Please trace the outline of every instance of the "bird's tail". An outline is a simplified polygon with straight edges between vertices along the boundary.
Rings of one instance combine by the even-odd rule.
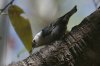
[[[74,6],[73,9],[72,9],[67,13],[63,16],[59,18],[57,22],[59,23],[60,22],[66,25],[68,22],[71,16],[75,13],[76,13],[77,9],[77,6]]]
[[[63,20],[66,21],[67,21],[67,24],[71,16],[75,13],[76,13],[77,9],[77,6],[74,6],[73,9],[72,9],[67,13],[63,16]]]

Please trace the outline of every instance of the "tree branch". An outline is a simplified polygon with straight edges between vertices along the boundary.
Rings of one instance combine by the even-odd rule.
[[[40,51],[33,54],[28,57],[22,61],[18,61],[20,62],[10,64],[9,66],[75,66],[73,65],[79,66],[80,64],[79,65],[79,60],[86,57],[87,56],[89,55],[87,54],[86,54],[89,50],[90,49],[91,49],[96,52],[94,53],[97,55],[99,51],[100,54],[100,34],[99,36],[100,32],[100,10],[96,10],[96,11],[87,17],[78,25],[74,27],[73,28],[69,33],[64,36],[66,37],[61,40],[57,41],[56,41],[52,43],[51,44],[51,45],[46,46],[40,50]],[[98,60],[95,61],[98,62]],[[80,62],[83,63],[85,62]],[[93,65],[88,65],[91,66]],[[92,55],[91,53],[90,55]]]
[[[11,3],[12,5],[15,0],[13,0],[7,4],[3,9],[0,9],[0,16],[8,7],[9,5],[10,7]]]

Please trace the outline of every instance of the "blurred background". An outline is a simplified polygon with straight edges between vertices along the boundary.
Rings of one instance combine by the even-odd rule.
[[[22,16],[28,19],[29,19],[31,25],[33,36],[34,37],[36,33],[38,33],[43,28],[48,25],[52,22],[58,18],[62,16],[72,9],[75,5],[77,5],[77,9],[78,9],[77,13],[74,14],[70,19],[67,27],[69,28],[66,30],[70,31],[74,26],[79,24],[84,18],[96,10],[100,5],[100,0],[15,0],[14,4],[18,5],[20,7],[24,10],[25,13],[20,16]],[[0,52],[2,52],[0,56],[0,59],[4,59],[3,61],[7,60],[6,61],[6,65],[12,62],[16,62],[20,60],[22,60],[29,56],[29,55],[22,42],[19,38],[17,34],[14,29],[10,23],[10,21],[7,15],[0,15]],[[3,8],[6,4],[10,2],[12,0],[0,0],[0,8]],[[7,50],[6,48],[7,52],[5,53],[4,54],[5,50],[4,50],[5,48],[7,42]],[[7,55],[6,58],[1,58],[3,57],[5,56],[3,55]],[[3,38],[7,38],[7,40],[5,39]],[[9,29],[6,28],[9,27]],[[8,35],[7,37],[5,36]],[[36,51],[38,50],[37,48]],[[1,63],[3,63],[2,61]],[[2,66],[1,64],[0,66]]]

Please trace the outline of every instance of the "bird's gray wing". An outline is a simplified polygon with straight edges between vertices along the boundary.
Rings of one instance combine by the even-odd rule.
[[[49,36],[51,33],[54,27],[52,23],[51,24],[43,29],[42,28],[42,33],[43,37]]]

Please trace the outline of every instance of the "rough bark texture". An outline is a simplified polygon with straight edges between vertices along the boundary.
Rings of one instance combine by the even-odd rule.
[[[100,11],[99,9],[97,10],[93,13],[87,17],[78,25],[74,27],[73,28],[68,34],[66,34],[64,38],[58,41],[53,42],[52,45],[49,45],[44,48],[43,47],[40,51],[33,54],[28,57],[22,61],[18,61],[20,62],[10,64],[9,66],[100,66],[100,56],[99,58],[100,54],[100,34],[99,36],[100,32]]]

